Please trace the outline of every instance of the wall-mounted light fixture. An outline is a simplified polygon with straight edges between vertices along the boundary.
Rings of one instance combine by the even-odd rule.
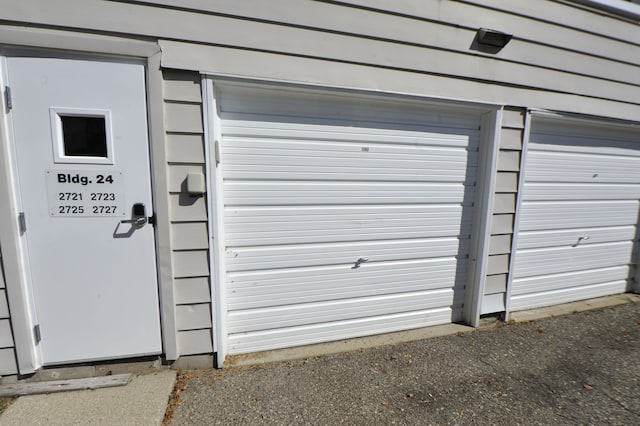
[[[506,46],[512,38],[512,34],[508,34],[503,32],[491,29],[484,28],[480,28],[477,33],[477,40],[478,44],[488,46],[492,46],[500,49]]]

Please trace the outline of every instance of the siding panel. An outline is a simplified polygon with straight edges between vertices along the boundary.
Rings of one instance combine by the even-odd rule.
[[[0,319],[10,318],[9,317],[9,310],[7,300],[6,291],[4,290],[0,290]]]
[[[181,163],[200,164],[204,164],[205,160],[203,135],[199,134],[166,134],[167,156],[167,160],[173,164]]]
[[[167,168],[171,223],[170,227],[174,284],[174,294],[178,348],[178,356],[209,353],[213,352],[212,335],[211,295],[209,280],[209,265],[206,197],[194,197],[186,193],[186,177],[189,172],[204,173],[205,154],[203,137],[202,102],[200,84],[201,78],[198,73],[170,70],[163,70],[163,92],[166,136]]]
[[[197,133],[199,134],[203,132],[203,128],[201,104],[197,103],[187,103],[165,102],[165,124],[167,132]]]
[[[169,195],[170,201],[171,220],[174,222],[180,222],[197,221],[201,222],[207,220],[206,205],[206,200],[202,197],[193,197],[183,193],[178,194],[174,193]]]
[[[164,86],[164,91],[163,96],[166,101],[176,101],[198,103],[202,103],[201,88],[200,84],[201,80],[200,75],[195,73],[187,74],[183,72],[174,70],[163,70]]]
[[[515,172],[519,171],[520,167],[520,151],[511,151],[501,150],[498,155],[498,171],[510,171]]]
[[[188,173],[200,173],[204,175],[205,171],[204,166],[199,164],[172,164],[169,169],[169,177],[168,181],[169,191],[178,193],[181,192],[187,192],[187,183],[186,181]]]
[[[0,319],[0,348],[12,348],[14,345],[13,336],[9,319]]]
[[[202,329],[200,330],[196,330],[182,331],[178,332],[178,348],[180,355],[186,355],[205,354],[212,353],[213,349],[211,329]]]
[[[185,278],[175,279],[175,301],[177,305],[183,305],[207,303],[211,301],[211,292],[209,286],[209,277],[198,277],[196,278]]]
[[[494,203],[493,210],[494,214],[513,213],[515,212],[516,205],[515,194],[503,193],[499,193],[494,195]]]
[[[171,223],[172,245],[173,250],[185,250],[208,249],[208,237],[207,222],[195,222],[183,223]]]
[[[17,367],[16,363],[15,354],[13,348],[6,348],[4,349],[0,349],[0,375],[12,375],[17,373]]]
[[[208,261],[208,254],[206,250],[194,250],[192,251],[177,251],[173,253],[174,271],[174,275],[176,278],[208,276],[209,272]]]
[[[179,331],[199,329],[211,329],[211,315],[210,304],[206,303],[207,304],[198,304],[180,305],[176,306],[177,327]]]
[[[82,27],[165,38],[272,51],[292,55],[313,56],[339,61],[350,61],[376,66],[381,66],[494,81],[597,97],[634,101],[638,98],[622,84],[605,80],[601,74],[593,77],[579,75],[580,70],[592,68],[606,73],[611,66],[596,66],[599,58],[610,58],[618,62],[619,68],[638,57],[639,47],[635,45],[541,21],[459,2],[439,2],[437,18],[445,22],[430,31],[423,28],[432,25],[435,16],[425,15],[424,9],[417,10],[413,2],[394,2],[392,7],[387,2],[379,6],[384,9],[389,8],[401,14],[424,16],[425,20],[407,19],[398,15],[385,13],[372,14],[366,10],[358,9],[359,19],[352,20],[371,24],[372,33],[353,33],[349,26],[344,33],[263,21],[241,16],[237,18],[208,13],[108,2],[65,0],[62,4],[50,5],[46,3],[39,6],[39,14],[33,15],[31,8],[20,7],[24,2],[15,3],[2,9],[5,19],[71,27]],[[514,59],[502,60],[469,52],[469,46],[479,22],[518,34],[511,47],[523,42],[534,46],[508,49],[502,56]],[[402,39],[402,28],[421,23],[414,34],[435,34],[455,30],[449,37],[434,41],[435,49],[421,41]],[[563,56],[594,52],[577,70],[555,71],[581,62],[567,59]],[[545,64],[538,72],[532,72],[527,60],[534,56]],[[374,38],[377,31],[388,26],[394,29],[389,38]],[[315,17],[326,26],[335,13],[323,13]],[[133,26],[118,16],[144,16]],[[73,10],[80,6],[86,10],[84,14],[66,14],[63,10]],[[621,69],[614,76],[634,76],[633,70]],[[292,7],[287,14],[294,15],[302,12],[301,7]],[[354,13],[354,9],[334,7],[345,13]],[[460,40],[459,47],[449,40]],[[544,58],[555,58],[554,64]],[[550,46],[563,46],[563,51]],[[365,2],[365,8],[373,5]]]

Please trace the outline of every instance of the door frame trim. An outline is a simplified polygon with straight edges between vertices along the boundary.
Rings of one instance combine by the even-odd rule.
[[[148,143],[150,163],[151,194],[157,218],[168,218],[169,206],[167,181],[163,108],[163,81],[160,66],[161,53],[157,43],[135,41],[133,45],[126,40],[74,34],[54,30],[55,35],[28,32],[0,27],[0,46],[6,43],[16,44],[16,37],[28,35],[21,44],[28,44],[28,48],[3,48],[0,52],[3,68],[0,74],[0,87],[4,87],[6,57],[26,53],[38,57],[46,57],[100,60],[114,60],[103,54],[118,55],[124,61],[138,61],[145,66]],[[10,133],[10,115],[5,107],[5,94],[3,89],[0,95],[2,116],[0,120],[0,189],[0,198],[7,203],[6,208],[0,209],[0,244],[2,248],[2,262],[4,269],[17,362],[18,375],[32,374],[42,365],[32,336],[33,318],[30,306],[30,288],[27,265],[20,234],[17,216],[19,211],[13,139]],[[155,231],[157,288],[160,305],[160,324],[162,340],[162,350],[168,360],[177,359],[178,352],[175,307],[172,281],[173,277],[169,228],[169,220],[157,220]],[[82,51],[74,53],[50,49],[69,49],[70,45]],[[43,47],[48,50],[36,50]]]

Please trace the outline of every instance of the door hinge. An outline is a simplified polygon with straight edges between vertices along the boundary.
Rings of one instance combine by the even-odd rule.
[[[5,102],[7,111],[13,110],[12,109],[13,107],[12,102],[12,98],[11,89],[9,86],[5,86]]]
[[[217,166],[220,162],[219,141],[218,143],[217,139],[214,143],[214,151],[215,165]]]
[[[41,339],[41,335],[39,323],[37,326],[36,324],[33,328],[34,339],[36,344],[40,343]]]
[[[18,218],[20,233],[22,236],[26,231],[27,227],[26,226],[26,220],[24,212],[20,212],[18,215]]]

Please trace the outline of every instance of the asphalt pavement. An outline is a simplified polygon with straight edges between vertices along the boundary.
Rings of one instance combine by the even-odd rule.
[[[632,302],[617,306],[534,321],[492,325],[466,333],[331,355],[250,367],[184,372],[178,374],[178,396],[170,401],[171,425],[427,425],[431,424],[562,425],[586,424],[603,425],[640,425],[640,304],[637,297],[629,297]]]

